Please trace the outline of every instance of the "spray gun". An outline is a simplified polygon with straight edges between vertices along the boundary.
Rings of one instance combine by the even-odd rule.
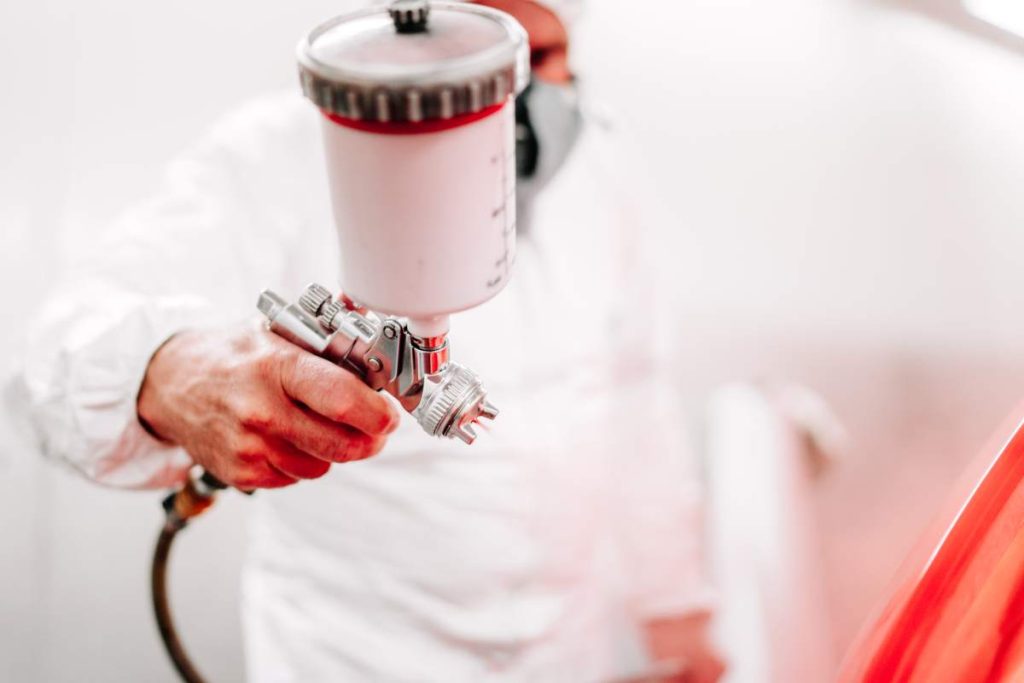
[[[528,42],[524,29],[506,13],[478,5],[424,0],[396,0],[386,7],[376,6],[336,17],[314,28],[298,44],[297,55],[302,93],[319,108],[333,214],[340,247],[342,297],[335,298],[327,288],[311,283],[294,303],[267,289],[259,295],[258,307],[274,333],[357,374],[372,388],[392,395],[429,435],[474,443],[476,422],[498,416],[475,373],[449,359],[449,316],[485,303],[501,291],[509,279],[515,251],[515,96],[524,90],[529,76]],[[190,472],[185,485],[164,500],[166,517],[155,552],[152,573],[152,598],[158,626],[172,663],[186,683],[204,683],[176,635],[166,594],[166,567],[173,539],[192,519],[208,509],[224,484],[197,467]]]
[[[329,290],[315,283],[306,288],[297,303],[289,304],[274,292],[266,290],[260,294],[258,307],[267,318],[270,329],[286,339],[359,375],[371,388],[388,392],[411,414],[429,435],[460,439],[469,445],[477,438],[472,425],[480,418],[494,419],[499,412],[488,400],[478,377],[470,370],[449,360],[449,345],[446,335],[416,336],[399,318],[379,316],[359,307],[345,298],[335,300]]]

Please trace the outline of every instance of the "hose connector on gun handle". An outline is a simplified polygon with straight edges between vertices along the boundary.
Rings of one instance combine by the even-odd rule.
[[[181,488],[170,494],[163,500],[163,505],[166,515],[165,526],[177,530],[183,528],[189,520],[203,513],[214,503],[217,492],[228,487],[224,483],[197,465],[190,469],[185,483]]]

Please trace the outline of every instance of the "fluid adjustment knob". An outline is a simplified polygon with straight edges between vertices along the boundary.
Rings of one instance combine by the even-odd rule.
[[[389,5],[389,12],[398,33],[416,33],[426,31],[430,8],[428,0],[396,0]]]
[[[333,331],[338,329],[338,316],[346,310],[343,304],[339,301],[332,301],[322,306],[319,312],[318,319],[325,328]]]
[[[332,293],[324,287],[316,283],[310,283],[300,297],[299,302],[300,307],[312,316],[318,316],[325,304],[329,303],[333,298]]]

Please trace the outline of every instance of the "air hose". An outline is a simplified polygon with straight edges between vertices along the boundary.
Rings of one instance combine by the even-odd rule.
[[[151,573],[151,588],[153,608],[162,641],[175,668],[185,683],[206,683],[188,657],[175,629],[167,594],[167,568],[171,547],[178,532],[184,528],[190,520],[204,512],[213,504],[217,491],[227,488],[224,484],[199,468],[194,468],[184,486],[164,499],[165,521],[158,538],[153,557]]]

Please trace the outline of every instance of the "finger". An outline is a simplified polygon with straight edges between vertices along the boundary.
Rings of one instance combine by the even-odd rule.
[[[289,403],[288,407],[281,410],[281,415],[273,427],[279,436],[289,442],[296,448],[312,456],[330,462],[346,462],[365,459],[379,452],[386,441],[386,435],[370,435],[347,426],[332,421],[308,409]]]
[[[375,435],[388,433],[396,428],[398,423],[397,413],[385,398],[365,385],[356,375],[310,353],[294,353],[287,356],[281,367],[281,386],[286,394],[329,420],[348,425],[365,433]]]
[[[268,489],[285,487],[297,483],[297,479],[279,470],[268,461],[247,465],[245,469],[231,478],[230,484],[243,491],[250,491],[262,488]]]
[[[269,464],[286,475],[298,479],[316,479],[326,474],[330,467],[330,462],[320,459],[300,450],[291,444],[283,440],[274,440],[270,445],[267,457]]]

